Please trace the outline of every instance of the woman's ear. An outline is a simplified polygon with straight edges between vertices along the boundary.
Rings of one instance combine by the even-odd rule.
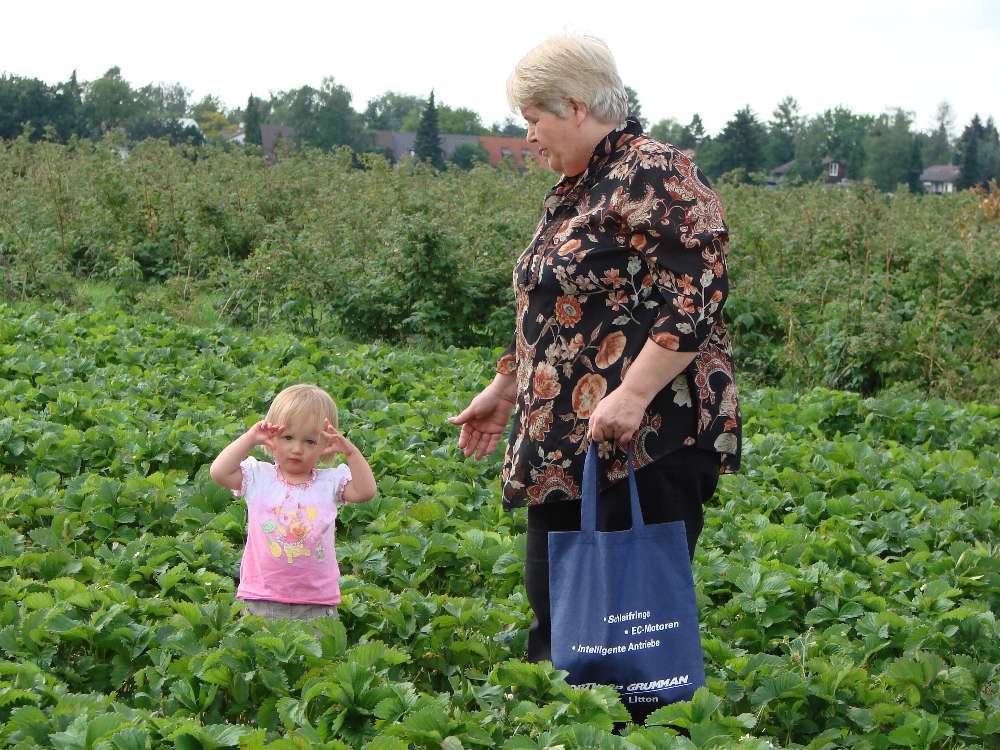
[[[569,107],[569,114],[577,125],[580,126],[589,114],[589,108],[584,102],[571,98],[567,100]]]

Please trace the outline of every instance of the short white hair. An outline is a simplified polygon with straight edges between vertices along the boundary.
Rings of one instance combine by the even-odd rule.
[[[563,34],[549,38],[531,50],[517,63],[507,82],[507,98],[512,110],[519,112],[530,106],[537,106],[561,117],[566,115],[566,99],[574,99],[585,104],[594,116],[604,122],[618,126],[624,123],[628,115],[628,100],[611,51],[603,41],[593,36],[573,34]]]

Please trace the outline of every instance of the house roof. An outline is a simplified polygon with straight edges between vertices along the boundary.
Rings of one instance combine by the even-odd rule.
[[[824,166],[828,165],[833,162],[838,162],[836,163],[844,164],[844,162],[839,160],[832,159],[830,156],[827,156],[822,159],[821,164]]]
[[[260,126],[261,132],[261,148],[263,155],[268,156],[273,153],[274,146],[279,138],[294,140],[296,134],[294,129],[289,126],[279,125],[263,124]]]
[[[956,166],[952,165],[932,165],[924,169],[920,176],[921,182],[943,182],[941,183],[953,182],[957,179],[960,173],[960,169]]]
[[[791,169],[795,162],[796,161],[792,160],[780,165],[775,167],[771,170],[771,174],[778,176],[784,175]]]

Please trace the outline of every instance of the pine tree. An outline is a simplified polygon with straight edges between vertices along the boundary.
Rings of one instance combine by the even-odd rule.
[[[717,140],[722,149],[720,172],[726,172],[736,169],[742,169],[747,175],[762,169],[764,165],[764,147],[767,133],[765,127],[757,120],[756,116],[748,106],[737,112],[733,119],[729,121]]]
[[[261,133],[261,128],[259,102],[251,93],[248,99],[244,119],[245,143],[250,144],[261,145],[262,140]]]
[[[57,110],[55,119],[57,128],[63,140],[67,140],[72,135],[86,136],[82,118],[82,88],[78,82],[75,68],[69,80],[58,87],[57,92]]]
[[[414,144],[414,153],[417,159],[423,161],[428,161],[439,170],[445,169],[444,156],[440,141],[437,111],[435,104],[434,93],[432,89],[428,102],[422,113]]]
[[[648,120],[642,114],[642,109],[639,101],[637,91],[626,85],[624,88],[627,96],[628,110],[628,116],[637,120],[644,131],[648,128]]]
[[[957,147],[960,174],[956,182],[956,188],[963,189],[976,185],[980,180],[979,155],[979,146],[984,134],[984,129],[977,113],[963,132]]]
[[[920,177],[924,167],[922,151],[920,142],[917,137],[912,137],[911,142],[911,149],[908,176],[908,184],[911,192],[918,193],[922,193],[924,189]]]
[[[681,137],[675,145],[681,148],[687,148],[696,149],[706,140],[706,132],[701,118],[699,114],[695,112],[690,123],[681,130]]]

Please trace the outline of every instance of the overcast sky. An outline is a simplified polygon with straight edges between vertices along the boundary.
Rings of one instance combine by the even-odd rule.
[[[402,2],[323,3],[294,0],[223,2],[176,0],[161,2],[4,2],[0,24],[0,72],[39,78],[51,84],[66,79],[75,68],[80,81],[93,80],[115,64],[135,87],[151,82],[179,82],[193,91],[192,102],[211,92],[230,107],[243,106],[251,92],[259,96],[332,78],[352,91],[354,108],[363,110],[368,100],[388,90],[425,96],[433,86],[438,102],[475,109],[486,125],[508,116],[504,82],[516,60],[538,41],[561,31],[582,31],[602,36],[615,54],[623,80],[637,91],[644,115],[652,122],[668,116],[684,122],[700,112],[709,133],[717,133],[736,110],[748,104],[765,121],[783,96],[796,96],[803,113],[812,115],[838,105],[874,115],[897,106],[914,112],[919,129],[929,129],[939,101],[951,103],[959,132],[975,113],[1000,119],[1000,0],[787,2],[711,0],[629,4],[614,1]]]

